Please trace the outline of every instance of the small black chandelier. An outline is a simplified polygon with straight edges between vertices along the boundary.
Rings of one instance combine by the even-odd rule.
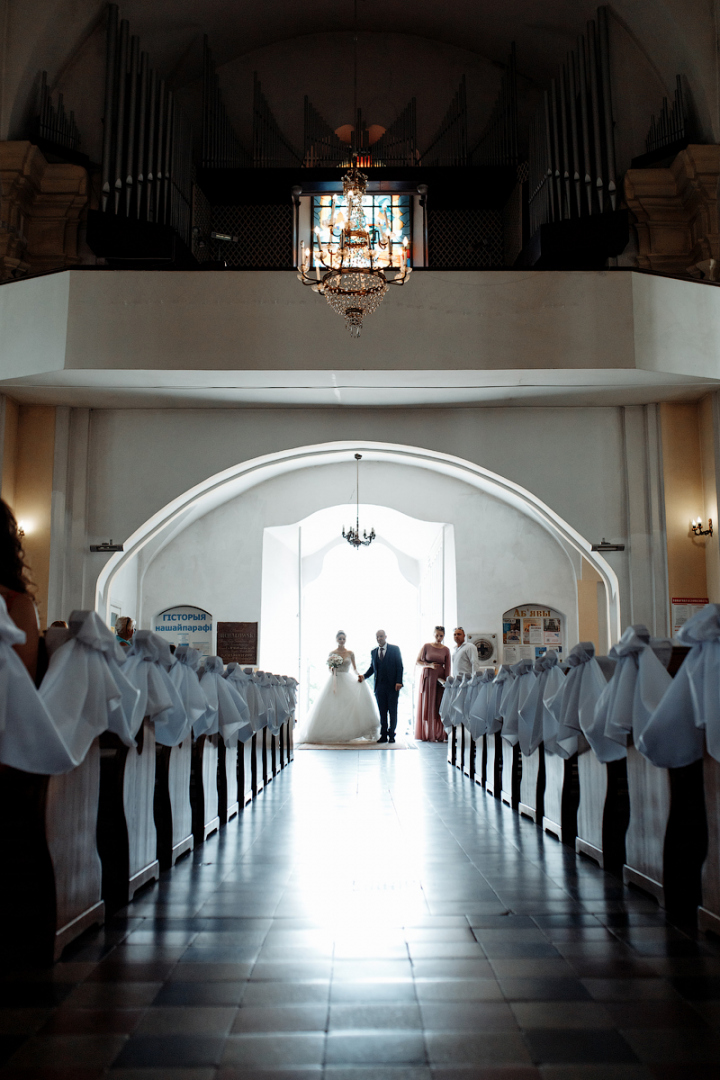
[[[359,525],[359,463],[362,458],[361,454],[357,453],[354,455],[356,462],[356,527],[351,527],[346,531],[344,525],[342,529],[342,536],[345,539],[358,550],[360,546],[369,546],[376,537],[374,529],[372,527],[370,533],[364,530],[361,539]]]

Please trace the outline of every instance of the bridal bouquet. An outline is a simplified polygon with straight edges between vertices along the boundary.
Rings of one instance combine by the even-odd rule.
[[[344,662],[343,657],[336,653],[331,653],[328,658],[327,664],[331,671],[332,672],[341,667]]]

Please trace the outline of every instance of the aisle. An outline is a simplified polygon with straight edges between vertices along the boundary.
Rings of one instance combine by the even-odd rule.
[[[152,1080],[284,1080],[303,1076],[355,1080],[626,1080],[715,1078],[720,1057],[720,949],[665,925],[660,909],[497,804],[445,763],[445,747],[423,746],[415,753],[305,752],[240,817],[144,894],[103,930],[86,936],[49,972],[25,972],[2,984],[0,1049],[7,1061],[0,1078]]]

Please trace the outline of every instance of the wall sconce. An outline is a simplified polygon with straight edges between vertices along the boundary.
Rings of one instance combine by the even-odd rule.
[[[708,519],[708,529],[704,530],[702,527],[702,523],[699,516],[696,521],[694,518],[691,524],[692,531],[695,536],[702,536],[713,535],[713,527],[711,518]]]
[[[17,535],[21,540],[33,531],[33,523],[26,519],[19,519],[17,522]]]

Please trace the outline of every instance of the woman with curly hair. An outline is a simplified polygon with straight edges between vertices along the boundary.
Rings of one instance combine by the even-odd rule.
[[[34,680],[37,668],[39,637],[38,621],[32,586],[16,519],[10,507],[0,498],[0,596],[4,598],[10,618],[27,635],[25,644],[14,647]]]

